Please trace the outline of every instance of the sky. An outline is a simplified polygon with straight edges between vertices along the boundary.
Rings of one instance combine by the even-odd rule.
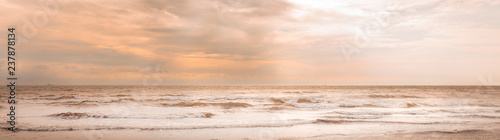
[[[433,0],[412,1],[406,0],[374,0],[369,2],[361,0],[127,0],[82,0],[78,1],[60,0],[0,0],[0,11],[2,17],[0,34],[7,35],[5,28],[16,27],[16,70],[19,84],[111,85],[223,85],[231,84],[254,85],[500,85],[500,1],[490,0],[469,0],[465,1]],[[0,66],[5,71],[3,77],[7,76],[6,62]],[[1,49],[4,55],[7,49]]]

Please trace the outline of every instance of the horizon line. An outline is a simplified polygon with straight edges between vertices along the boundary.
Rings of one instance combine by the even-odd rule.
[[[408,85],[400,84],[372,84],[374,85],[366,84],[367,85],[361,84],[348,84],[344,85],[322,84],[269,84],[265,85],[253,84],[172,84],[150,85],[146,85],[120,84],[101,84],[97,85],[87,84],[20,84],[17,86],[500,86],[500,85],[463,85],[455,84],[457,85],[447,84],[431,84],[427,85],[423,84]]]

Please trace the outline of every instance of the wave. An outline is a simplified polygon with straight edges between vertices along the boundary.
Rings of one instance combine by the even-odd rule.
[[[54,128],[55,127],[47,128],[26,128],[18,127],[18,131],[74,131],[97,130],[139,130],[143,131],[148,130],[154,131],[155,130],[178,130],[201,129],[209,129],[232,128],[248,128],[271,127],[288,127],[309,124],[333,124],[356,123],[385,123],[408,124],[421,125],[444,124],[453,124],[449,122],[409,122],[387,121],[377,121],[355,120],[346,120],[324,119],[317,119],[315,120],[304,120],[285,122],[268,123],[258,124],[243,124],[221,125],[216,125],[194,126],[190,126],[168,127],[117,127],[106,126],[84,127],[76,128],[78,127]]]
[[[157,99],[143,99],[125,98],[118,98],[120,99],[110,100],[87,100],[89,99],[83,100],[74,100],[68,101],[56,102],[42,103],[45,104],[53,104],[58,105],[56,104],[67,105],[96,105],[100,103],[108,103],[127,102],[143,102],[162,101],[171,101],[175,99],[167,99],[163,98]]]
[[[427,133],[432,133],[436,134],[434,133],[447,134],[460,134],[458,133],[465,134],[470,134],[485,133],[491,133],[490,131],[482,130],[473,130],[475,129],[469,130],[459,130],[455,129],[454,131],[431,131],[419,132],[415,132],[418,133],[422,133],[420,134]]]
[[[424,98],[424,97],[409,95],[387,95],[389,94],[384,95],[374,94],[370,94],[372,95],[368,95],[368,97],[373,98]]]
[[[406,105],[408,108],[417,107],[419,106],[415,103],[406,103]]]
[[[219,125],[201,126],[197,126],[175,127],[156,127],[152,128],[136,127],[93,127],[83,128],[85,127],[79,128],[74,127],[68,128],[25,128],[19,127],[15,129],[18,131],[75,131],[96,130],[142,130],[140,131],[149,130],[179,130],[200,129],[210,129],[231,128],[249,128],[270,127],[287,127],[306,124],[311,124],[315,122],[316,121],[304,121],[300,122],[278,123],[257,124],[253,124],[233,125]],[[8,129],[4,127],[3,129]]]
[[[394,113],[388,112],[346,112],[335,111],[331,112],[323,113],[325,114],[334,114],[349,115],[378,115],[382,116],[387,115],[391,115]]]
[[[88,118],[105,118],[106,116],[97,115],[93,115],[85,113],[77,113],[67,112],[65,113],[61,113],[49,115],[49,116],[53,117],[57,117],[63,119],[79,119],[83,117]]]
[[[195,113],[177,114],[173,114],[166,116],[139,116],[122,116],[104,115],[85,113],[79,113],[67,112],[65,113],[61,113],[49,115],[48,116],[52,117],[56,117],[62,119],[79,119],[84,118],[113,119],[172,119],[193,118],[210,118],[215,115],[215,114],[207,112]]]
[[[379,119],[383,117],[384,116],[379,116],[369,115],[367,116],[363,115],[359,115],[354,116],[323,116],[323,118],[334,119],[353,119],[351,120],[360,119]]]
[[[111,97],[130,97],[131,95],[118,94],[116,95],[111,95]]]
[[[308,137],[300,138],[301,139],[410,139],[408,138],[415,139],[498,139],[499,135],[491,131],[486,130],[474,129],[470,129],[460,130],[456,129],[452,131],[425,131],[409,132],[407,133],[403,132],[389,133],[382,136],[378,135],[369,135],[361,137],[357,135],[339,134],[322,134]],[[290,139],[297,139],[299,138],[288,138]]]
[[[489,104],[468,104],[471,106],[487,107],[500,107],[499,105]]]
[[[58,97],[46,96],[41,96],[37,98],[22,98],[25,100],[55,100],[70,99],[75,99],[78,97],[72,96],[62,96]]]
[[[374,121],[356,120],[338,120],[320,119],[316,119],[318,120],[314,123],[325,123],[332,124],[349,123],[389,123],[406,124],[424,125],[437,124],[453,124],[450,122],[411,122],[393,121]]]
[[[161,105],[166,106],[183,107],[187,107],[204,106],[217,106],[221,107],[225,109],[236,108],[243,108],[248,107],[253,105],[246,103],[235,102],[217,103],[212,103],[194,102],[181,102],[174,104],[170,104],[164,103]]]
[[[91,100],[84,100],[80,101],[72,101],[56,102],[51,102],[46,104],[59,105],[68,105],[72,106],[85,105],[97,105],[103,103],[109,103],[118,102],[121,100],[111,100],[107,101]]]
[[[286,101],[285,103],[286,99],[272,98],[270,100],[275,103],[280,104],[286,103]]]
[[[354,119],[352,120],[357,119],[379,119],[383,117],[384,116],[365,116],[361,115],[363,116],[323,116],[323,118],[334,119]]]
[[[272,106],[274,107],[265,108],[268,110],[275,110],[273,111],[278,110],[283,110],[292,109],[290,107],[280,106]]]
[[[480,118],[495,119],[500,119],[500,116],[496,116],[482,115],[477,115],[473,114],[475,115],[459,115],[449,116],[449,117],[464,118]]]
[[[263,104],[263,106],[267,107],[265,108],[267,110],[287,110],[295,108],[298,108],[293,104],[289,103],[285,103],[277,102],[279,103],[271,104]],[[272,107],[268,107],[266,106],[270,106]]]
[[[347,105],[341,104],[343,105],[339,105],[338,107],[343,108],[350,108],[365,107],[381,107],[383,106],[379,106],[371,104],[356,105]]]
[[[299,98],[297,101],[297,103],[313,103],[318,101],[314,101],[310,99],[306,98]]]

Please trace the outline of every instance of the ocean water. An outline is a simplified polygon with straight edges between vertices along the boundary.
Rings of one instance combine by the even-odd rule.
[[[430,133],[437,135],[448,135],[458,133],[482,132],[478,135],[474,135],[469,138],[498,138],[500,125],[500,86],[495,86],[17,86],[17,126],[20,131],[78,131],[83,133],[90,139],[118,131],[148,131],[166,133],[173,137],[189,139],[191,138],[266,139],[292,138],[319,139],[335,136],[346,136],[353,137],[374,135],[379,136],[388,135]],[[7,95],[9,91],[5,88],[0,96],[3,100],[0,109],[3,114],[8,113]],[[2,128],[7,128],[6,115],[2,115]],[[184,132],[196,132],[196,135],[186,136]]]

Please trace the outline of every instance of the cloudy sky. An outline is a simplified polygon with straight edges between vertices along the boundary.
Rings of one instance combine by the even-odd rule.
[[[3,19],[0,24],[4,29],[0,31],[4,37],[8,34],[6,28],[15,26],[17,37],[17,70],[20,84],[120,84],[148,85],[155,84],[255,84],[259,85],[278,84],[362,85],[434,85],[438,84],[455,85],[500,85],[500,1],[488,0],[471,0],[463,1],[433,0],[412,1],[406,0],[387,1],[341,0],[140,0],[83,0],[79,1],[57,0],[0,0],[0,10]],[[6,62],[1,67],[7,73]],[[1,54],[7,54],[3,48]]]

